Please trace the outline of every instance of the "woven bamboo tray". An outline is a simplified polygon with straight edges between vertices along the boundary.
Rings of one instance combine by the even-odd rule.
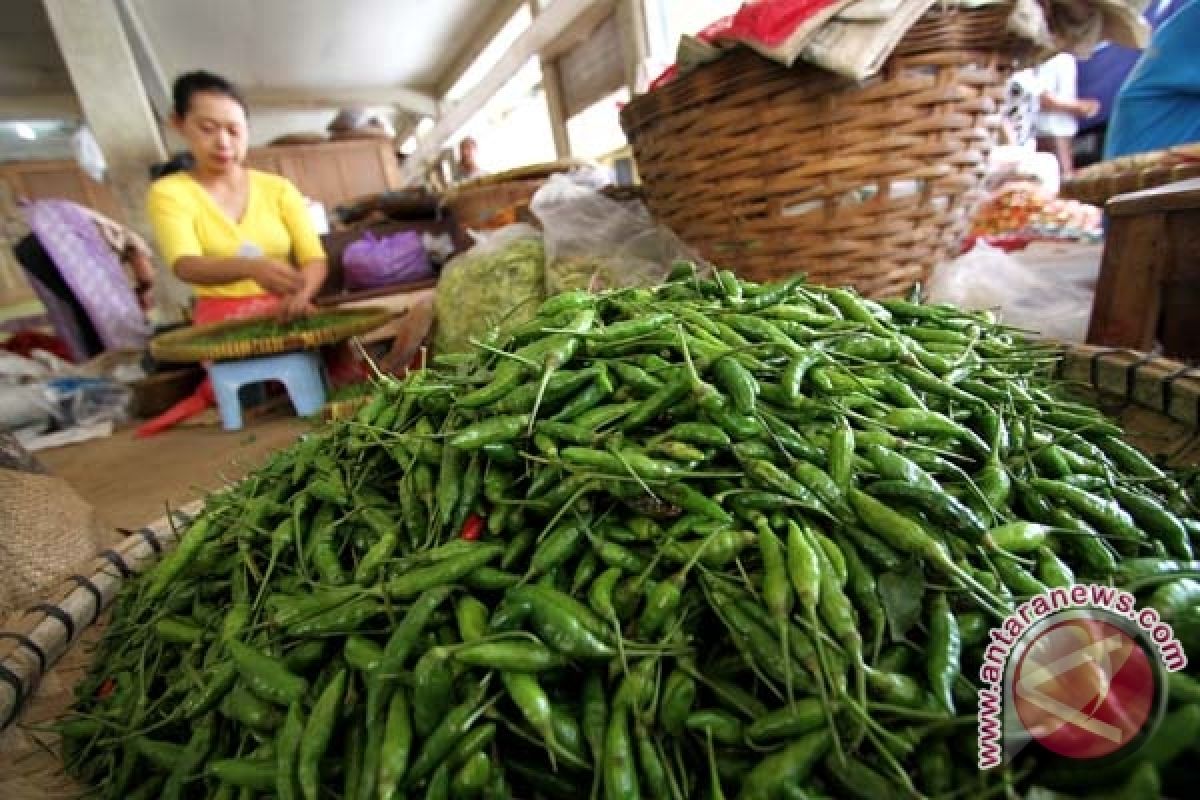
[[[366,333],[385,324],[395,315],[393,311],[382,308],[357,309],[320,312],[331,321],[317,329],[288,332],[286,328],[278,334],[246,340],[219,342],[203,341],[207,337],[236,332],[250,325],[260,324],[266,318],[262,317],[193,326],[172,331],[151,340],[151,353],[157,360],[172,362],[191,362],[233,360],[310,349],[337,342]]]
[[[1162,186],[1167,184],[1200,176],[1200,144],[1192,144],[1149,153],[1121,157],[1089,166],[1063,182],[1060,192],[1061,196],[1103,207],[1113,196]]]
[[[532,197],[551,175],[591,166],[591,162],[571,159],[526,166],[465,182],[449,190],[444,197],[443,204],[451,213],[456,223],[463,230],[491,230],[520,221],[526,221],[529,216],[528,211]]]
[[[89,574],[68,578],[44,603],[0,625],[0,797],[4,800],[38,800],[77,796],[82,788],[62,772],[57,737],[45,727],[66,713],[73,700],[74,686],[85,677],[92,651],[105,625],[104,612],[125,580],[146,569],[177,543],[180,530],[202,509],[198,501],[133,534],[97,559]],[[1152,454],[1164,455],[1173,466],[1200,464],[1200,372],[1175,362],[1129,351],[1073,345],[1065,352],[1058,375],[1077,386],[1127,430],[1127,439]]]
[[[1028,47],[1006,33],[1011,2],[971,9],[935,5],[904,38],[879,76],[859,84],[805,64],[787,68],[741,48],[633,101],[622,110],[621,122],[633,146],[648,205],[656,217],[712,262],[734,264],[749,279],[766,281],[805,271],[816,284],[852,285],[868,296],[897,296],[925,277],[931,267],[955,253],[969,222],[974,190],[981,189],[986,161],[1000,127],[1003,86],[1013,64]]]

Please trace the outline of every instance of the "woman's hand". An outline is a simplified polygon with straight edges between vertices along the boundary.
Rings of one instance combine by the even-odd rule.
[[[153,284],[147,283],[142,283],[135,287],[135,293],[138,304],[143,312],[148,313],[155,307],[154,288]]]
[[[289,264],[268,259],[256,259],[250,277],[269,293],[287,298],[304,288],[304,279],[300,272]]]
[[[317,309],[310,299],[303,292],[282,297],[277,312],[277,318],[282,322],[286,322],[316,313]]]

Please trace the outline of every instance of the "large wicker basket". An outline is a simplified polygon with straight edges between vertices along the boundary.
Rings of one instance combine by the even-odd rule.
[[[0,620],[0,797],[4,800],[43,800],[78,796],[82,788],[62,772],[57,737],[46,727],[66,714],[73,700],[74,687],[86,676],[92,651],[106,623],[105,611],[124,581],[152,566],[162,553],[176,546],[181,529],[202,509],[198,501],[130,535],[123,543],[101,554],[88,574],[70,577],[45,602],[9,620]],[[1060,377],[1076,385],[1126,429],[1127,439],[1148,452],[1165,456],[1178,466],[1200,464],[1200,379],[1180,363],[1123,350],[1079,346],[1069,348],[1060,364]]]
[[[737,50],[631,102],[622,112],[621,122],[632,143],[650,211],[711,261],[735,264],[749,278],[764,281],[803,271],[816,283],[850,284],[870,296],[897,295],[922,279],[936,262],[954,254],[967,225],[973,190],[980,188],[986,159],[1000,125],[999,103],[1010,67],[1026,46],[1005,33],[1011,3],[971,9],[935,6],[910,30],[878,76],[859,85],[812,66],[783,67],[748,50]]]

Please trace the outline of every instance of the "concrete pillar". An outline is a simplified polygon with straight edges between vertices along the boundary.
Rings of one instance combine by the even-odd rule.
[[[150,165],[165,160],[167,151],[140,76],[138,66],[114,0],[42,0],[85,119],[104,155],[107,166],[107,179],[126,223],[153,242],[145,210]],[[159,306],[167,317],[175,317],[175,308],[186,296],[183,286],[171,276],[160,277]]]
[[[116,5],[112,0],[42,0],[86,121],[102,150],[108,167],[108,179],[129,224],[143,232],[146,228],[144,201],[149,180],[148,169],[153,163],[166,159],[166,151]]]

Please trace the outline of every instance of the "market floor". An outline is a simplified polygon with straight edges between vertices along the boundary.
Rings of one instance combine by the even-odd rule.
[[[149,439],[134,439],[132,427],[107,438],[39,452],[35,455],[50,471],[70,483],[97,511],[104,522],[119,528],[136,528],[162,517],[167,507],[177,507],[250,472],[271,453],[287,445],[312,427],[310,422],[292,417],[276,417],[247,423],[241,432],[225,432],[218,426],[180,427]]]

